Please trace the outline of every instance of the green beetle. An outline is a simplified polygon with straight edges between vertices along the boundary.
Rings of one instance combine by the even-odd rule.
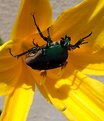
[[[66,63],[66,61],[68,57],[68,50],[73,50],[80,47],[80,45],[87,43],[89,42],[85,42],[85,39],[91,35],[92,33],[92,32],[88,35],[78,41],[73,45],[69,42],[71,42],[71,38],[69,36],[65,35],[65,36],[61,38],[61,40],[57,42],[53,42],[50,36],[49,28],[47,29],[48,35],[48,37],[45,37],[38,26],[35,19],[34,14],[33,17],[34,23],[37,29],[39,34],[43,39],[44,40],[48,43],[42,46],[38,46],[40,45],[34,43],[34,39],[33,41],[34,47],[20,54],[14,56],[11,52],[11,49],[9,49],[10,53],[13,57],[19,58],[19,57],[24,55],[27,54],[28,54],[26,58],[26,64],[32,68],[32,69],[41,70],[46,70],[53,69],[55,68],[64,66]]]

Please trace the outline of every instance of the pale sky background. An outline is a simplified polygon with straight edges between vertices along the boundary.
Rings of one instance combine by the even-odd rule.
[[[28,117],[27,121],[67,121],[64,116],[51,105],[46,102],[46,101],[38,91],[36,88],[35,99],[36,100],[34,100]],[[4,41],[7,41],[9,39],[9,35],[14,22],[15,18],[17,14],[18,9],[20,0],[0,0],[0,37],[2,37]],[[50,0],[51,4],[53,8],[53,16],[55,20],[59,14],[64,10],[68,8],[70,8],[80,2],[82,1],[80,0]],[[3,103],[3,99],[0,98],[0,108],[2,107]],[[104,78],[100,77],[94,77],[102,81],[104,80]]]

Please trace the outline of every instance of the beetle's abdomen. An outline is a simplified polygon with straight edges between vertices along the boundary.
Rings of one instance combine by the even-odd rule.
[[[53,69],[61,66],[65,64],[63,63],[65,63],[68,56],[68,51],[60,46],[52,46],[49,48],[44,48],[38,51],[34,56],[30,56],[26,58],[26,64],[32,68],[35,69],[40,70],[44,70]]]

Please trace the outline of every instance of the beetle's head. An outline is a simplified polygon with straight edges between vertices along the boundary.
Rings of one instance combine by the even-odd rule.
[[[66,36],[62,37],[60,42],[61,46],[67,48],[70,43],[71,39],[69,36],[65,35]]]

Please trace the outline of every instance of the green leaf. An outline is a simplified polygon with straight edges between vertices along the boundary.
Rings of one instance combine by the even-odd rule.
[[[3,41],[0,36],[0,47],[3,43]]]
[[[0,116],[2,112],[2,111],[1,109],[0,112]]]

